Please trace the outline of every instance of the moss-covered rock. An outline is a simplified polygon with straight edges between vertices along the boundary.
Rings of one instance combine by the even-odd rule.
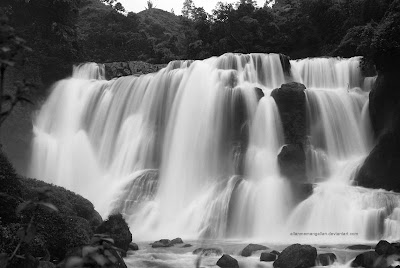
[[[0,152],[0,248],[1,252],[12,252],[18,243],[17,230],[26,225],[33,219],[33,223],[36,228],[36,233],[33,239],[28,243],[23,243],[18,254],[28,254],[36,258],[43,258],[53,260],[62,260],[69,249],[74,247],[81,246],[88,244],[95,228],[101,224],[102,220],[99,214],[95,211],[91,202],[76,194],[61,187],[56,186],[34,179],[23,178],[17,175],[5,155]],[[59,211],[55,211],[43,205],[35,205],[38,201],[54,205]],[[17,214],[16,212],[18,205],[28,201],[32,202]]]

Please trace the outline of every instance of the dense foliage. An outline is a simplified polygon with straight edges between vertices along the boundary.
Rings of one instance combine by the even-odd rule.
[[[4,0],[1,4],[10,17],[17,32],[25,39],[35,52],[28,60],[42,75],[42,83],[47,84],[68,74],[72,63],[87,61],[103,62],[140,60],[152,63],[164,63],[176,59],[201,59],[229,52],[247,53],[254,52],[277,52],[286,54],[293,58],[331,55],[348,57],[356,55],[362,55],[372,58],[374,53],[373,44],[380,50],[383,44],[392,44],[398,49],[399,43],[394,43],[395,35],[390,33],[398,26],[386,20],[390,6],[394,9],[398,1],[388,0],[285,0],[267,1],[263,7],[258,7],[253,0],[242,0],[234,4],[219,2],[210,15],[201,7],[196,7],[191,0],[182,1],[182,16],[177,16],[173,13],[154,8],[151,1],[146,10],[136,14],[132,12],[126,13],[122,5],[114,0]]]

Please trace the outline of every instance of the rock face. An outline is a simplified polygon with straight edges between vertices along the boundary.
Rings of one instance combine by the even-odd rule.
[[[96,233],[101,234],[108,234],[114,241],[115,246],[121,249],[126,252],[129,248],[129,246],[132,241],[132,235],[126,222],[121,214],[112,215],[105,221],[96,229]]]
[[[316,248],[312,247],[313,246],[307,245],[293,244],[282,251],[278,258],[272,265],[276,268],[305,268],[314,267],[317,254]]]
[[[388,266],[386,261],[383,257],[379,256],[376,252],[372,251],[368,251],[361,254],[357,256],[353,262],[351,263],[351,267],[355,267],[374,268],[387,268]]]
[[[395,131],[391,131],[384,134],[379,138],[378,142],[366,159],[357,174],[356,179],[358,185],[370,188],[380,188],[388,190],[392,190],[396,192],[400,192],[400,182],[399,178],[400,170],[400,145],[399,132]]]
[[[165,67],[167,65],[163,64],[158,64],[156,65],[140,61],[130,61],[126,62],[120,62],[104,63],[105,69],[105,78],[109,80],[118,77],[139,74],[144,74],[156,72]]]
[[[324,253],[322,254],[318,254],[317,258],[316,259],[316,264],[322,266],[328,266],[332,264],[336,261],[337,258],[335,254],[333,253]]]
[[[306,179],[306,155],[304,147],[306,142],[306,135],[307,131],[306,122],[306,100],[305,91],[306,87],[302,84],[294,82],[284,84],[279,88],[272,91],[271,96],[275,99],[280,115],[284,132],[285,140],[286,145],[282,149],[278,156],[278,161],[280,169],[283,175],[294,182],[304,182]]]
[[[394,37],[400,35],[400,0],[393,1],[385,17],[377,28],[372,44],[375,51],[373,58],[378,74],[375,84],[369,95],[369,110],[372,126],[378,141],[375,147],[366,159],[355,178],[360,186],[372,188],[382,188],[388,190],[400,191],[400,184],[398,176],[400,169],[400,95],[398,79],[400,71],[400,67],[398,63],[400,60],[400,42]]]
[[[217,261],[216,265],[222,268],[239,268],[238,261],[234,258],[229,255],[225,254]]]
[[[302,84],[294,82],[283,84],[280,88],[272,90],[271,96],[274,98],[280,113],[281,118],[285,137],[285,143],[290,144],[304,144],[306,139],[306,102],[305,91],[306,87]]]
[[[306,182],[307,178],[306,173],[306,157],[305,152],[301,144],[289,144],[283,146],[278,156],[278,161],[281,172],[281,174],[290,179],[296,182]]]
[[[272,253],[264,252],[262,252],[260,256],[260,261],[268,262],[275,261],[277,257],[278,256]]]
[[[245,257],[251,256],[254,251],[263,250],[269,249],[265,246],[256,244],[249,244],[242,250],[241,255]]]

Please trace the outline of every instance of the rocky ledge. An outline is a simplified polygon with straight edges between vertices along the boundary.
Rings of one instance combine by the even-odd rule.
[[[118,62],[104,63],[105,69],[105,78],[108,80],[119,77],[133,75],[138,75],[156,72],[165,67],[166,67],[166,64],[152,64],[140,61],[128,61],[126,62]]]

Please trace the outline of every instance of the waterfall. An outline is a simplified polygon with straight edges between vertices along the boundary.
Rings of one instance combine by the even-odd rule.
[[[360,240],[375,240],[382,237],[399,238],[400,232],[396,225],[399,220],[398,196],[384,191],[366,189],[352,185],[354,172],[372,147],[372,139],[368,114],[368,92],[374,79],[363,78],[359,69],[359,59],[319,58],[290,61],[291,68],[284,67],[280,54],[226,54],[201,61],[174,61],[157,73],[138,76],[131,76],[105,81],[103,65],[91,63],[75,66],[72,76],[56,83],[49,97],[38,112],[34,122],[34,134],[30,172],[30,176],[68,188],[91,200],[103,217],[114,212],[122,212],[139,240],[180,237],[184,238],[253,239],[281,242],[293,239],[290,232],[358,232]],[[277,155],[285,144],[284,131],[277,104],[271,94],[274,89],[291,80],[306,84],[307,141],[305,145],[308,182],[314,187],[311,195],[304,200],[295,199],[294,191],[299,185],[281,175]]]

